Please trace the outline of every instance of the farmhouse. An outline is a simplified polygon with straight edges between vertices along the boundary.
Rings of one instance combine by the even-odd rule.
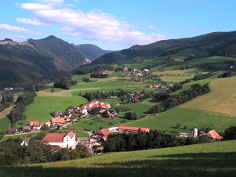
[[[31,129],[36,130],[40,130],[42,126],[42,123],[40,121],[36,120],[30,120],[29,123],[29,127],[30,125]]]
[[[61,117],[54,117],[56,118],[52,118],[51,121],[53,125],[64,124],[66,122],[65,118]]]
[[[137,133],[139,131],[145,132],[149,132],[150,130],[150,128],[133,127],[129,126],[122,126],[121,124],[121,126],[109,128],[110,129],[105,129],[103,128],[98,131],[97,134],[100,134],[102,136],[103,140],[105,140],[106,141],[109,135],[113,133],[118,133],[122,134],[127,133]]]
[[[57,146],[61,148],[74,149],[76,148],[77,143],[76,138],[76,134],[74,132],[70,132],[68,133],[50,133],[45,136],[42,140],[42,142],[48,145],[53,146]]]

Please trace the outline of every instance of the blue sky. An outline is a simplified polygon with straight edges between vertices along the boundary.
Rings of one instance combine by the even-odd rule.
[[[190,37],[210,32],[221,31],[234,31],[236,26],[236,12],[235,14],[236,0],[230,0],[224,1],[218,0],[5,0],[0,2],[1,7],[0,24],[0,38],[11,38],[18,41],[23,41],[32,38],[36,39],[43,38],[49,35],[55,35],[69,42],[77,44],[86,43],[92,43],[100,46],[106,49],[123,49],[138,44],[146,44],[160,40],[175,38]]]

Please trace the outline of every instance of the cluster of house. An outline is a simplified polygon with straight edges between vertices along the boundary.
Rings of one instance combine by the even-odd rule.
[[[61,133],[49,133],[43,137],[41,141],[45,144],[50,146],[52,150],[53,151],[57,151],[61,149],[65,149],[74,150],[78,144],[81,144],[86,146],[90,152],[96,152],[94,153],[102,152],[103,150],[102,141],[107,141],[107,139],[110,134],[117,133],[121,134],[128,133],[136,133],[139,131],[148,132],[151,130],[148,128],[135,127],[125,126],[117,126],[119,127],[114,127],[106,129],[103,128],[99,130],[92,133],[89,138],[81,139],[77,139],[76,135],[77,134],[73,132]],[[28,141],[24,140],[21,144],[23,147],[23,145],[28,146],[28,144],[29,138]],[[34,124],[33,126],[39,126],[35,124]],[[32,123],[37,123],[33,121],[32,121]]]
[[[110,104],[94,100],[87,104],[80,106],[72,107],[68,108],[65,112],[54,112],[53,111],[51,120],[45,123],[48,127],[57,126],[62,126],[68,122],[70,122],[73,120],[78,120],[81,118],[87,117],[91,111],[95,110],[97,111],[96,114],[98,114],[104,117],[114,118],[118,114],[114,111],[113,111]]]
[[[42,129],[42,127],[47,127],[51,129],[54,129],[63,128],[70,124],[70,122],[74,121],[78,121],[82,118],[83,118],[87,117],[93,110],[93,114],[96,114],[97,117],[101,117],[114,118],[118,115],[117,114],[112,108],[110,104],[94,100],[87,104],[79,106],[73,107],[68,108],[65,112],[54,112],[51,114],[52,116],[51,120],[48,121],[43,123],[38,120],[30,120],[27,124],[20,128],[16,128],[8,129],[6,133],[9,134],[23,133],[25,132],[38,131]]]
[[[137,133],[138,131],[147,132],[148,132],[152,129],[148,128],[137,127],[125,126],[121,125],[117,127],[107,128],[109,129],[102,128],[99,130],[92,133],[89,138],[86,145],[85,143],[85,145],[95,153],[99,153],[103,151],[102,141],[107,141],[109,135],[112,134],[122,134]]]
[[[144,75],[150,72],[150,70],[146,68],[142,70],[140,69],[132,68],[134,69],[129,68],[126,66],[124,67],[123,68],[123,72],[130,72],[128,76],[135,77],[144,77]]]
[[[142,93],[132,93],[128,94],[127,99],[126,101],[122,102],[122,104],[127,104],[136,103],[141,101],[145,98],[145,94],[141,92]]]
[[[136,127],[126,126],[121,125],[117,127],[107,128],[109,129],[101,128],[101,129],[90,134],[89,138],[81,139],[82,140],[77,140],[76,133],[72,132],[64,133],[49,133],[45,136],[43,137],[42,142],[46,144],[51,146],[52,150],[56,151],[62,149],[68,149],[72,150],[76,148],[77,144],[81,144],[86,146],[90,152],[96,153],[100,153],[103,152],[103,147],[102,142],[108,140],[108,136],[112,134],[124,134],[137,133],[138,131],[145,132],[150,132],[151,129],[149,128]],[[223,139],[223,137],[218,134],[215,130],[212,130],[207,133],[202,132],[197,130],[198,129],[193,129],[192,133],[187,134],[185,133],[181,133],[176,136],[183,137],[196,137],[204,135],[206,135],[212,138],[212,139],[219,140]]]
[[[215,130],[211,130],[207,132],[203,131],[200,131],[196,128],[194,128],[192,132],[193,133],[179,133],[178,132],[177,137],[196,137],[205,136],[205,135],[215,140],[222,140],[223,138],[223,137],[219,135],[219,133]]]

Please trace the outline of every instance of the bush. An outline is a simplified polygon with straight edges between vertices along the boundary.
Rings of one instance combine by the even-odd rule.
[[[231,128],[227,128],[224,132],[224,139],[227,140],[236,139],[236,127],[229,127]]]
[[[205,135],[201,136],[198,138],[199,143],[208,143],[212,142],[212,140],[209,136]]]
[[[125,112],[124,118],[128,120],[137,120],[138,118],[137,114],[134,112],[127,112],[126,114]]]

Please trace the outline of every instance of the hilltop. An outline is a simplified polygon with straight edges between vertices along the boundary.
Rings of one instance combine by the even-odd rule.
[[[99,56],[107,52],[95,46],[91,45],[87,45],[82,47],[78,47],[54,36],[49,36],[45,38],[37,40],[30,39],[30,40],[23,42],[16,42],[10,39],[7,39],[0,41],[0,87],[16,86],[20,83],[29,82],[61,76],[79,66],[88,62],[88,59],[92,61]],[[88,55],[89,52],[92,55]]]
[[[233,57],[236,55],[235,51],[236,43],[236,32],[235,31],[231,32],[216,32],[190,38],[176,39],[165,40],[157,42],[147,45],[137,45],[130,48],[115,52],[104,55],[97,60],[92,63],[95,64],[105,64],[128,63],[134,63],[141,59],[157,57],[162,57],[166,56],[170,59],[178,58],[179,57],[185,60],[192,60],[205,57],[214,56],[222,56]]]

